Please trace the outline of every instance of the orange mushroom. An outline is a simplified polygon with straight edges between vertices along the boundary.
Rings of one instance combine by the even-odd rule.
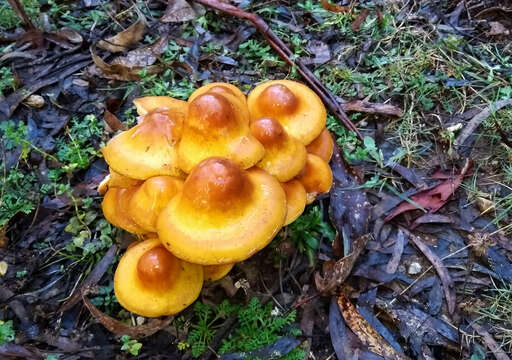
[[[307,194],[305,189],[301,182],[297,180],[292,180],[285,183],[281,183],[286,195],[287,205],[287,212],[285,221],[284,226],[288,225],[295,221],[303,212],[305,208],[307,200]]]
[[[235,265],[233,262],[232,264],[212,265],[203,266],[204,276],[204,281],[213,282],[221,279],[227,275]]]
[[[186,101],[181,100],[166,96],[148,96],[139,98],[133,100],[133,102],[136,107],[138,114],[143,116],[159,108],[165,107],[172,113],[176,112],[182,114],[186,114],[188,105]]]
[[[130,129],[119,134],[110,140],[106,146],[101,149],[106,161],[113,170],[129,178],[143,180],[157,175],[184,176],[178,165],[178,159],[177,144],[181,136],[184,114],[176,112],[171,112],[166,109],[160,108],[145,115],[142,122]]]
[[[187,261],[203,265],[213,265],[235,263],[246,259],[267,245],[283,225],[286,215],[286,199],[284,190],[275,178],[262,170],[255,168],[245,171],[228,158],[213,157],[204,160],[195,167],[186,179],[182,191],[175,196],[161,213],[157,223],[158,234],[163,244],[176,256]]]
[[[247,102],[252,121],[264,117],[270,117],[275,119],[281,123],[285,129],[287,133],[299,140],[305,145],[309,144],[320,134],[326,123],[326,110],[321,100],[313,91],[303,84],[294,81],[286,80],[276,80],[265,82],[257,86],[249,93]]]
[[[102,206],[103,213],[105,217],[110,223],[131,233],[140,234],[146,233],[148,232],[133,221],[128,211],[130,200],[137,188],[138,187],[122,188],[113,187],[108,189],[103,199]]]
[[[328,130],[324,128],[318,137],[306,147],[308,153],[311,153],[318,156],[328,163],[332,156],[334,148],[334,142],[332,136]]]
[[[264,156],[256,166],[266,171],[277,178],[281,182],[285,182],[290,180],[296,176],[304,167],[306,163],[306,148],[300,141],[288,135],[281,124],[277,121],[271,118],[261,118],[251,123],[250,127],[252,133],[258,141],[262,143],[266,151]]]
[[[195,301],[199,295],[203,284],[203,270],[200,265],[192,264],[179,259],[165,249],[161,244],[159,239],[154,237],[135,244],[129,248],[121,259],[114,275],[114,290],[116,297],[121,305],[128,310],[137,314],[148,317],[155,317],[175,314],[181,311]]]
[[[183,180],[169,176],[157,176],[148,179],[135,191],[130,200],[128,208],[128,212],[134,222],[142,228],[149,232],[156,232],[156,224],[158,216],[162,210],[177,192],[181,190],[183,185]]]
[[[189,104],[189,109],[183,132],[183,136],[179,145],[179,164],[182,170],[189,173],[196,164],[209,157],[218,156],[229,158],[244,169],[251,167],[263,157],[265,151],[263,147],[250,133],[247,108],[235,96],[221,91],[220,93],[214,92],[208,92],[198,96]]]
[[[303,185],[307,193],[307,204],[311,203],[315,200],[317,195],[323,193],[327,193],[331,188],[333,179],[332,172],[327,162],[318,156],[313,154],[308,153],[306,165],[297,178]]]
[[[234,96],[241,102],[246,105],[246,97],[244,93],[240,89],[233,85],[228,83],[214,82],[215,83],[210,83],[202,86],[194,91],[189,97],[188,102],[192,102],[198,96],[208,92],[228,93]]]

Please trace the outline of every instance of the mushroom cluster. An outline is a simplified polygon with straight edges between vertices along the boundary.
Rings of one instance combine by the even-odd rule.
[[[134,100],[139,116],[139,124],[113,137],[102,150],[110,172],[97,190],[104,195],[102,206],[105,218],[112,224],[138,236],[141,240],[131,245],[121,259],[114,276],[114,291],[121,305],[130,311],[148,317],[175,314],[187,307],[198,297],[204,281],[215,281],[226,275],[236,262],[245,260],[266,246],[283,226],[292,223],[319,194],[329,192],[333,176],[328,164],[333,153],[333,140],[326,127],[326,111],[319,97],[302,83],[285,80],[265,82],[254,88],[247,97],[235,86],[225,83],[212,83],[195,90],[187,102],[163,96],[144,97]]]

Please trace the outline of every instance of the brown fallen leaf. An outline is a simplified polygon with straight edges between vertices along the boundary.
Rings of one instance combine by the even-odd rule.
[[[193,20],[196,16],[196,12],[192,6],[185,0],[168,0],[168,4],[164,14],[159,21],[166,23],[183,22]]]
[[[150,336],[162,329],[171,323],[174,318],[173,316],[169,316],[162,319],[151,319],[146,324],[135,326],[128,325],[105,314],[95,307],[83,292],[82,296],[84,303],[94,318],[104,326],[109,331],[117,335],[127,335],[134,339],[139,339]]]
[[[126,81],[135,81],[140,80],[140,71],[145,70],[147,74],[155,74],[161,72],[166,67],[163,65],[153,65],[156,61],[158,56],[167,48],[167,37],[165,36],[153,44],[130,51],[126,56],[119,57],[115,59],[109,64],[99,57],[95,52],[95,46],[91,46],[90,50],[93,61],[96,66],[89,69],[91,74],[105,77],[111,79]]]
[[[368,16],[369,14],[369,10],[365,8],[361,12],[358,16],[354,21],[351,26],[351,27],[354,32],[358,32],[360,26]]]
[[[406,355],[397,351],[376,331],[370,325],[359,313],[354,305],[350,301],[345,294],[341,294],[337,301],[343,317],[347,325],[369,350],[387,359],[397,359],[404,360],[409,359]]]
[[[338,287],[342,285],[349,275],[355,263],[355,262],[366,245],[371,236],[370,234],[366,234],[354,239],[352,247],[352,252],[343,258],[335,262],[334,261],[330,261],[323,264],[323,276],[318,272],[315,273],[315,284],[319,292],[325,295],[335,293]]]
[[[372,113],[400,117],[403,115],[403,110],[396,106],[389,104],[374,103],[362,100],[351,100],[340,104],[344,111],[351,112],[351,111],[358,112]]]
[[[411,196],[410,199],[413,203],[403,201],[383,220],[386,222],[405,212],[418,209],[418,205],[430,213],[433,213],[437,211],[447,202],[462,182],[465,175],[468,172],[472,165],[471,159],[466,159],[465,165],[459,174],[454,177],[443,182],[433,188],[419,192]],[[410,228],[412,229],[419,224],[413,223]]]
[[[114,132],[119,131],[119,130],[123,131],[127,130],[127,126],[119,120],[119,119],[114,113],[119,110],[120,104],[121,104],[121,100],[117,98],[110,98],[106,100],[106,105],[104,113],[104,120],[110,129]]]
[[[351,7],[349,6],[342,6],[335,4],[333,4],[326,0],[322,0],[321,3],[322,7],[326,10],[333,12],[339,13],[343,13],[351,11]]]
[[[137,21],[126,29],[120,32],[114,36],[103,40],[100,40],[97,44],[98,47],[112,52],[121,52],[127,50],[131,46],[137,44],[143,37],[144,32],[147,24],[146,20],[143,14],[139,12],[139,17]]]

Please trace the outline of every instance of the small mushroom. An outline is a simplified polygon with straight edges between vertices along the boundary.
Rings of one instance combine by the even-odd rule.
[[[103,199],[102,206],[103,213],[105,217],[110,223],[131,233],[138,234],[143,234],[148,232],[134,222],[129,213],[129,204],[132,196],[138,187],[122,188],[113,187],[108,189]]]
[[[334,146],[334,142],[332,136],[328,130],[324,128],[318,137],[313,140],[306,148],[308,153],[311,153],[318,156],[328,163],[333,155]]]
[[[286,216],[286,199],[284,190],[276,179],[261,169],[255,168],[246,171],[227,158],[213,157],[204,160],[197,165],[188,176],[181,191],[172,199],[160,215],[157,224],[158,234],[163,244],[176,256],[187,261],[203,265],[213,265],[233,263],[245,260],[268,244],[281,228]]]
[[[286,130],[286,132],[306,145],[312,142],[320,134],[326,123],[326,110],[321,100],[313,91],[303,84],[294,81],[286,80],[276,80],[263,83],[257,86],[249,93],[247,102],[252,121],[265,117],[270,117],[280,122]]]
[[[235,265],[233,262],[232,264],[212,265],[203,266],[204,276],[204,281],[213,282],[221,279],[227,275]]]
[[[142,116],[157,109],[162,107],[166,107],[169,111],[173,112],[177,112],[186,115],[187,110],[188,106],[187,102],[181,100],[166,96],[148,96],[139,98],[133,100],[133,102],[136,107],[138,114]]]
[[[294,178],[304,167],[306,163],[306,148],[300,141],[288,135],[281,124],[277,121],[271,118],[261,118],[251,123],[250,127],[252,133],[259,142],[262,143],[266,151],[264,156],[256,166],[266,171],[270,174],[276,177],[278,181],[285,182]]]
[[[315,200],[317,195],[323,193],[327,193],[331,188],[333,179],[332,172],[327,162],[318,156],[313,154],[308,153],[307,158],[306,165],[297,178],[303,185],[307,193],[307,204],[311,203]]]
[[[120,261],[114,276],[114,290],[116,297],[121,305],[128,310],[142,316],[151,317],[176,314],[194,302],[199,295],[203,284],[203,270],[200,265],[192,264],[177,258],[165,249],[158,238],[154,237],[136,244],[128,249]]]
[[[225,93],[229,93],[237,98],[244,104],[246,104],[246,97],[240,89],[233,85],[228,83],[214,82],[215,83],[210,83],[203,86],[195,90],[189,97],[188,102],[192,102],[195,98],[205,93],[210,92]]]
[[[235,96],[222,92],[208,92],[198,96],[189,104],[188,115],[184,126],[182,139],[179,145],[179,165],[182,170],[189,173],[195,165],[207,158],[214,156],[221,156],[232,160],[244,169],[251,167],[257,163],[263,156],[265,151],[262,144],[258,142],[250,132],[247,108]]]
[[[285,183],[281,183],[286,195],[287,207],[287,211],[284,226],[291,224],[294,221],[302,214],[305,208],[307,200],[307,194],[305,189],[301,182],[297,180],[292,180]]]
[[[130,178],[144,180],[152,176],[165,175],[181,177],[183,173],[178,166],[178,156],[177,145],[181,136],[184,114],[170,111],[165,108],[160,108],[145,115],[142,122],[130,129],[119,134],[110,140],[102,150],[105,160],[114,171]]]
[[[158,216],[162,210],[177,192],[181,190],[183,185],[183,180],[169,176],[157,176],[148,179],[141,185],[137,189],[131,197],[128,208],[128,212],[135,223],[148,232],[156,232],[156,224]]]

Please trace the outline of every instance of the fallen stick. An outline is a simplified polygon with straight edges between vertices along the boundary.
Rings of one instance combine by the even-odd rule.
[[[262,34],[268,42],[280,56],[291,66],[296,66],[298,71],[309,85],[319,96],[331,112],[337,116],[344,126],[356,133],[358,137],[362,140],[363,138],[356,126],[351,122],[334,96],[307,67],[299,59],[293,60],[293,53],[283,41],[274,33],[263,19],[256,15],[245,11],[232,5],[216,0],[194,0],[198,3],[220,11],[238,18],[247,20],[253,24]]]
[[[457,148],[461,147],[464,143],[474,132],[483,121],[489,117],[492,113],[501,109],[504,107],[512,104],[512,98],[497,101],[481,111],[470,120],[466,126],[455,140],[454,145]]]

